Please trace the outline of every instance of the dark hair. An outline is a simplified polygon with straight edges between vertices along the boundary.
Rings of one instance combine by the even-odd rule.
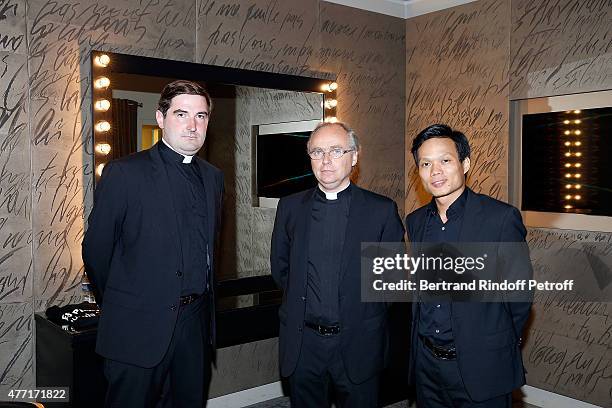
[[[194,82],[183,80],[176,80],[166,85],[162,91],[158,104],[158,110],[165,116],[171,104],[173,98],[179,95],[186,94],[203,96],[206,100],[210,114],[212,110],[212,99],[206,90],[200,85]]]
[[[470,157],[470,146],[466,136],[462,132],[454,130],[446,124],[435,124],[427,127],[418,134],[413,141],[411,151],[415,161],[418,166],[418,150],[425,141],[434,138],[450,138],[454,143],[461,163],[466,159]]]

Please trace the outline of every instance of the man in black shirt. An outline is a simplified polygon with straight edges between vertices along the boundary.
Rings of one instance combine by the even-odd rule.
[[[150,149],[107,163],[95,192],[95,199],[83,245],[83,257],[87,274],[94,285],[97,300],[101,309],[96,351],[105,358],[105,374],[109,384],[105,407],[154,407],[160,398],[164,384],[170,385],[166,396],[171,399],[173,407],[200,407],[206,404],[210,374],[211,348],[214,344],[213,248],[218,225],[223,187],[222,172],[196,156],[204,142],[211,108],[211,98],[200,85],[187,81],[176,81],[167,85],[162,92],[156,116],[159,127],[163,129],[163,139]]]
[[[414,302],[413,307],[411,363],[411,379],[416,385],[418,406],[424,408],[511,408],[511,391],[526,383],[520,348],[520,339],[530,312],[529,294],[525,293],[519,300],[526,301],[460,302],[449,300]],[[522,277],[530,278],[532,270],[525,241],[526,232],[519,211],[515,208],[485,195],[475,193],[465,186],[466,174],[470,168],[470,146],[464,134],[444,125],[433,125],[420,132],[413,142],[412,151],[423,186],[433,197],[430,203],[414,211],[406,217],[406,225],[411,245],[418,256],[422,252],[418,249],[433,243],[449,243],[466,242],[487,243],[488,248],[498,248],[488,259],[498,275],[503,276],[510,269]],[[495,257],[502,258],[509,247],[513,255],[506,256],[507,265],[502,268],[491,260]]]
[[[386,306],[382,303],[361,303],[360,252],[362,242],[399,242],[403,240],[404,229],[397,212],[397,206],[391,199],[357,187],[350,182],[351,171],[358,161],[359,147],[355,134],[347,125],[340,123],[322,123],[312,132],[308,144],[308,150],[314,175],[319,183],[317,187],[281,199],[278,206],[272,239],[271,261],[272,275],[285,294],[279,313],[280,321],[280,360],[281,374],[289,378],[292,408],[329,406],[328,397],[331,385],[335,392],[337,407],[376,407],[378,403],[378,375],[384,366],[387,340]]]

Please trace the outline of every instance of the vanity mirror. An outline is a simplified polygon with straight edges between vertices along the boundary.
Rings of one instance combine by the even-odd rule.
[[[185,79],[201,83],[211,94],[213,106],[205,144],[198,154],[224,172],[225,188],[221,233],[216,273],[219,284],[220,310],[248,309],[277,302],[278,296],[269,271],[269,236],[273,223],[275,202],[283,195],[314,185],[306,152],[307,135],[320,121],[336,121],[336,84],[332,77],[322,78],[302,77],[95,51],[91,53],[92,75],[93,159],[97,182],[107,161],[151,147],[161,138],[162,134],[154,119],[159,93],[166,84],[176,79]],[[226,344],[251,341],[256,338],[236,339]],[[256,318],[249,321],[270,322],[268,318]],[[228,323],[228,329],[220,332],[230,333],[233,325]]]

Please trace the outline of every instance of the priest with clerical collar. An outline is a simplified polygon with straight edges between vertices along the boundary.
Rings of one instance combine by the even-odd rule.
[[[335,391],[336,405],[354,407],[378,407],[379,375],[385,364],[387,327],[386,306],[381,303],[361,303],[361,242],[401,242],[405,232],[394,201],[351,184],[350,177],[359,155],[359,145],[355,132],[344,123],[322,123],[311,133],[307,146],[313,172],[318,183],[317,187],[282,198],[278,206],[272,239],[271,260],[272,275],[279,286],[285,293],[279,312],[280,326],[279,338],[281,375],[289,379],[291,404],[293,408],[329,406],[328,396],[331,386]]]

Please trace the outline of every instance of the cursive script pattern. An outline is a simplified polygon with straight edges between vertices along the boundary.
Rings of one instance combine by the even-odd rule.
[[[531,322],[523,353],[529,385],[541,388],[606,407],[612,405],[612,311],[611,303],[592,301],[588,298],[561,292],[538,292],[535,296]],[[612,248],[612,233],[543,229],[530,229],[528,239],[532,257],[535,278],[539,280],[562,281],[566,279],[576,279],[584,287],[589,280],[596,281],[585,259],[585,248],[594,248],[603,259],[610,259]],[[606,291],[612,290],[610,265],[605,265],[608,278]],[[605,278],[600,283],[607,284]]]
[[[512,1],[512,32],[511,36],[510,95],[512,99],[519,99],[607,89],[612,88],[612,34],[610,30],[610,21],[612,21],[612,0],[543,0],[535,2],[527,0]]]
[[[445,123],[465,133],[472,145],[471,166],[467,182],[472,189],[503,200],[507,195],[508,119],[508,71],[509,2],[502,0],[485,0],[407,20],[406,145],[406,207],[407,213],[424,204],[428,198],[422,189],[410,150],[413,138],[425,127],[434,123]]]

